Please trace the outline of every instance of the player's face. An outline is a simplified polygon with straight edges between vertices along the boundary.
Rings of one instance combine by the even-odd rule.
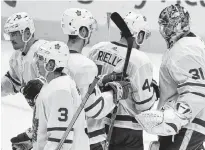
[[[9,33],[10,39],[11,42],[14,49],[17,50],[24,48],[24,43],[22,39],[22,33],[21,35],[20,31],[14,31],[16,32],[11,32]]]
[[[169,38],[173,32],[172,28],[173,29],[174,28],[170,25],[172,24],[161,23],[159,20],[159,31],[160,33],[163,37],[165,39]]]

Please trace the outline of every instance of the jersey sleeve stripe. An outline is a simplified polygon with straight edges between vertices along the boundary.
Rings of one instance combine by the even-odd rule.
[[[145,100],[139,102],[133,101],[138,105],[139,105],[147,103],[152,100],[152,99],[154,95],[154,91],[153,89],[153,93],[151,97]]]
[[[205,95],[201,93],[195,92],[184,92],[179,95],[189,94],[187,93],[189,93],[203,97],[205,97]]]
[[[47,128],[47,131],[66,131],[67,127],[54,127],[52,128]],[[72,128],[71,131],[74,131],[74,128]]]
[[[115,120],[120,121],[130,121],[134,123],[138,123],[136,119],[134,117],[126,115],[117,115]],[[110,119],[112,115],[110,112],[106,117]]]
[[[176,133],[178,131],[177,126],[173,123],[165,123],[174,129]]]
[[[197,124],[203,127],[205,127],[205,121],[198,118],[196,118],[191,122]]]
[[[48,141],[53,142],[60,142],[61,139],[52,138],[48,138]],[[67,140],[67,139],[63,142],[66,143],[71,143],[69,144],[73,143],[73,140]]]
[[[98,98],[102,101],[102,104],[100,110],[93,116],[91,117],[94,118],[95,118],[99,116],[99,115],[102,111],[104,107],[104,102],[105,104],[104,99],[103,97]]]
[[[178,88],[182,88],[181,87],[189,85],[187,86],[196,86],[205,87],[205,84],[195,83],[190,82],[186,82],[186,83],[178,85],[177,89]]]
[[[13,78],[11,76],[9,72],[8,72],[4,75],[7,77],[15,84],[19,86],[21,86],[21,83],[20,83]]]
[[[94,108],[96,105],[102,101],[104,101],[103,97],[101,97],[97,99],[93,104],[86,108],[85,107],[85,112],[87,112]]]
[[[105,134],[105,128],[101,128],[103,129],[96,130],[92,132],[90,132],[88,133],[88,137],[91,138],[101,135]]]

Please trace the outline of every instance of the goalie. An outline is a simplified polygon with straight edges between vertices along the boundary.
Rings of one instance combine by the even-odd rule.
[[[167,42],[168,51],[164,55],[160,70],[159,82],[160,86],[160,98],[158,106],[159,111],[146,111],[136,116],[136,118],[147,132],[153,134],[160,135],[159,140],[159,150],[200,150],[204,149],[203,144],[205,137],[205,80],[204,76],[205,72],[205,45],[203,41],[193,33],[190,30],[190,17],[188,12],[180,5],[176,4],[167,7],[160,13],[159,20],[160,33]]]

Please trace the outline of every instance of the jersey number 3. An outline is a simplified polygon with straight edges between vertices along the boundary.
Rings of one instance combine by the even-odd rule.
[[[60,112],[60,117],[58,117],[59,122],[60,121],[65,121],[63,122],[67,121],[68,117],[68,109],[66,108],[60,108],[59,107],[58,112]]]

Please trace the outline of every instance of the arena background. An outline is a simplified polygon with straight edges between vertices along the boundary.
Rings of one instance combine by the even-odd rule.
[[[87,8],[94,14],[99,24],[99,29],[92,37],[90,45],[82,50],[85,55],[90,51],[90,46],[100,41],[108,40],[107,17],[105,13],[117,11],[123,16],[129,10],[143,13],[147,18],[150,24],[152,35],[143,48],[143,49],[153,63],[154,69],[154,77],[158,82],[159,70],[162,57],[162,52],[166,50],[166,45],[159,33],[157,23],[159,12],[165,7],[176,2],[181,3],[187,8],[190,13],[192,20],[192,30],[199,35],[205,40],[205,20],[203,15],[205,14],[205,2],[201,0],[171,1],[162,0],[154,1],[142,1],[138,0],[132,1],[94,1],[87,4],[83,4],[76,1],[31,1],[21,1],[12,0],[5,2],[1,0],[1,39],[2,37],[1,46],[1,77],[9,70],[9,59],[14,51],[10,42],[4,41],[3,34],[3,28],[6,18],[14,13],[24,11],[29,13],[34,18],[35,22],[36,30],[35,34],[38,38],[42,38],[50,40],[59,40],[66,41],[67,37],[63,35],[60,26],[60,19],[63,12],[66,8],[74,7]],[[18,94],[5,97],[1,99],[1,133],[0,150],[6,150],[11,149],[11,144],[10,139],[20,133],[26,130],[32,124],[32,110],[27,103],[22,94]],[[148,134],[144,131],[144,140],[145,150],[148,150],[150,141],[157,140],[156,136]],[[110,40],[115,40],[119,39],[119,31],[111,21]]]
[[[152,33],[151,37],[143,47],[143,50],[150,52],[162,52],[166,49],[166,44],[160,35],[158,31],[158,25],[157,23],[159,14],[163,8],[171,4],[177,3],[181,3],[190,13],[192,22],[192,30],[205,39],[205,20],[203,15],[205,14],[205,2],[202,0],[171,0],[146,0],[124,1],[104,1],[94,0],[87,4],[84,4],[77,1],[72,1],[68,0],[62,1],[50,1],[46,0],[42,1],[36,1],[10,0],[10,2],[1,1],[1,27],[3,32],[3,27],[7,17],[14,13],[23,11],[27,12],[34,18],[35,22],[36,29],[36,33],[35,33],[38,38],[42,38],[50,40],[57,40],[66,41],[68,37],[64,36],[60,27],[60,19],[62,14],[65,9],[73,7],[85,8],[91,11],[99,23],[98,30],[92,37],[91,41],[90,46],[100,41],[108,40],[107,16],[106,12],[112,12],[117,11],[123,16],[129,11],[133,11],[142,13],[146,16],[149,22]],[[119,31],[111,21],[110,36],[110,40],[119,40]],[[12,4],[14,4],[12,8]]]

